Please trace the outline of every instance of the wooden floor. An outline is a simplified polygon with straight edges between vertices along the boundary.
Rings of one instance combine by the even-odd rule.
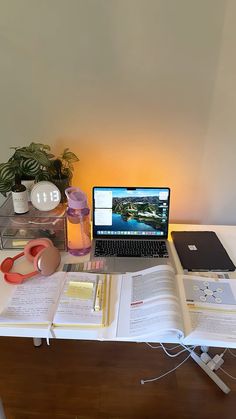
[[[173,359],[167,357],[162,350],[149,348],[146,344],[55,340],[48,347],[45,343],[39,348],[34,348],[31,339],[15,338],[0,338],[0,396],[3,402],[7,419],[89,419],[103,418],[107,419],[130,418],[165,418],[231,419],[235,418],[236,398],[236,382],[225,376],[221,372],[221,376],[231,388],[229,395],[224,395],[218,388],[191,359],[173,373],[159,381],[141,385],[140,380],[157,376],[172,368],[184,359],[185,354]],[[236,377],[236,359],[230,353],[226,353],[224,368]]]

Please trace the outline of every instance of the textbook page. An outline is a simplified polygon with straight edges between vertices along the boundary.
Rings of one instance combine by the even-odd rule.
[[[213,340],[223,345],[227,343],[236,342],[236,279],[214,278],[184,275],[182,278],[191,324],[192,330],[186,338],[185,342],[196,340],[200,338],[201,342],[210,340],[209,341],[211,345]]]
[[[83,326],[100,327],[105,326],[107,319],[109,292],[109,275],[77,272],[67,272],[65,285],[62,293],[60,297],[58,306],[53,320],[53,324],[55,327],[64,326]]]
[[[2,326],[12,324],[47,324],[51,323],[55,311],[59,296],[65,280],[65,272],[58,272],[48,277],[38,276],[28,280],[21,284],[11,286],[12,290],[0,313],[0,325]]]
[[[164,265],[158,266],[134,273],[123,275],[121,291],[117,333],[117,337],[128,338],[142,338],[150,336],[157,336],[163,334],[163,332],[173,332],[180,337],[183,337],[184,326],[182,318],[182,312],[179,299],[177,286],[174,271],[170,266]]]

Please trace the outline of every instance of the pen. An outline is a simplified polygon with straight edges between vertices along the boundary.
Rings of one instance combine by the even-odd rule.
[[[94,286],[93,302],[93,306],[92,311],[98,311],[100,310],[99,305],[100,296],[99,298],[100,292],[99,275],[98,276],[97,274],[96,279]]]
[[[94,292],[93,305],[93,311],[100,311],[101,309],[101,299],[102,285],[99,278],[99,275],[97,275],[96,279]]]
[[[94,290],[93,303],[93,311],[95,311],[96,298],[97,294],[98,285],[99,279],[99,275],[97,275],[96,278],[94,286]]]
[[[100,311],[101,309],[101,305],[102,289],[102,284],[100,280],[98,282],[96,293],[95,303],[94,307],[94,311]]]

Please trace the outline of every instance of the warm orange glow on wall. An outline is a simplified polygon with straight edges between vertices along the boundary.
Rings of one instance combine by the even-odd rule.
[[[171,208],[170,215],[171,221],[178,222],[182,221],[198,222],[200,215],[200,202],[194,202],[194,211],[188,212],[188,204],[190,208],[195,198],[198,186],[198,167],[192,164],[192,154],[194,154],[196,159],[199,152],[199,147],[182,153],[180,145],[182,140],[172,133],[172,135],[163,135],[155,136],[144,132],[127,135],[123,133],[115,134],[115,128],[113,132],[104,134],[98,133],[79,140],[72,138],[62,141],[60,147],[68,147],[77,154],[81,161],[75,165],[73,181],[73,185],[81,188],[88,196],[89,205],[91,206],[92,186],[167,186],[171,188]],[[187,175],[191,172],[191,176]]]

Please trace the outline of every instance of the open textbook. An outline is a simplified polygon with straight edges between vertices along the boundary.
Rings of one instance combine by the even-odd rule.
[[[201,344],[208,341],[210,345],[214,340],[218,346],[228,343],[236,344],[236,279],[228,279],[217,274],[213,277],[204,277],[197,275],[176,275],[170,266],[160,265],[143,271],[121,275],[111,275],[77,272],[58,272],[48,277],[36,277],[18,286],[6,284],[1,288],[2,292],[0,296],[0,327],[14,324],[19,325],[46,325],[55,331],[55,336],[64,337],[58,333],[64,328],[71,329],[79,328],[100,330],[98,335],[90,335],[94,338],[112,340],[183,342],[187,344]]]
[[[143,340],[156,341],[167,334],[174,336],[179,340],[187,344],[196,343],[204,341],[223,343],[236,341],[236,279],[225,279],[223,275],[216,275],[212,278],[191,275],[176,275],[170,266],[163,265],[123,276],[121,287],[119,313],[117,327],[117,337],[128,337],[134,340]]]

